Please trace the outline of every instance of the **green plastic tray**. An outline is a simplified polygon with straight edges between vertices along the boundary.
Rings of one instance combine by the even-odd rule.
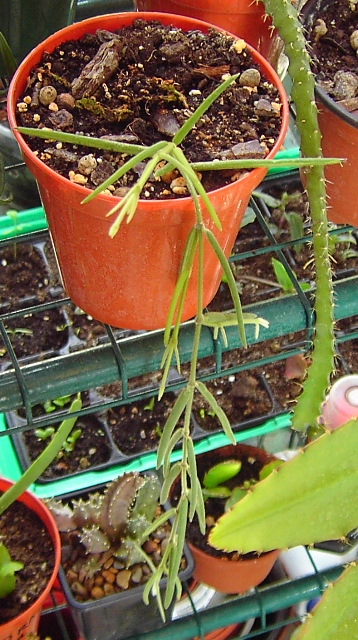
[[[144,471],[155,468],[156,464],[156,454],[152,452],[143,455],[126,463],[121,463],[100,471],[85,471],[77,475],[47,483],[46,485],[34,483],[29,489],[38,497],[45,498],[66,494],[98,485],[108,482],[119,475],[120,473],[137,470]],[[234,434],[237,442],[259,440],[262,444],[262,438],[268,437],[267,448],[278,451],[287,439],[282,432],[277,439],[270,435],[284,429],[289,431],[290,423],[290,414],[282,414],[265,422],[258,426]],[[16,453],[12,444],[10,436],[2,436],[0,442],[0,475],[15,481],[21,476],[22,471]],[[202,439],[194,445],[196,453],[201,453],[228,444],[228,439],[222,432]],[[0,414],[0,432],[4,432],[7,428],[4,414]],[[178,460],[181,455],[180,450],[173,452],[172,461]]]

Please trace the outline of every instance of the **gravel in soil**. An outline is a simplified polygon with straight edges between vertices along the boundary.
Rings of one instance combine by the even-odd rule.
[[[310,46],[310,52],[312,59],[312,67],[318,84],[337,102],[348,111],[355,112],[358,108],[358,68],[357,59],[358,37],[358,8],[356,2],[345,0],[335,0],[322,8],[319,4],[313,11],[313,18],[312,23],[307,32],[307,36]]]
[[[25,567],[16,573],[16,587],[14,591],[1,601],[0,614],[0,623],[3,623],[21,613],[38,598],[48,582],[53,570],[54,564],[53,544],[44,526],[38,516],[21,503],[15,502],[0,516],[0,536],[7,548],[13,561],[21,562]]]
[[[63,564],[67,580],[76,599],[80,602],[84,602],[103,599],[103,597],[121,593],[146,583],[152,574],[150,569],[146,562],[136,563],[129,567],[115,555],[116,548],[112,547],[101,553],[87,553],[79,538],[78,532],[74,531],[67,533],[61,533],[62,547],[64,551]],[[155,566],[159,564],[165,550],[170,531],[170,525],[166,523],[149,536],[147,540],[143,545],[143,549]],[[186,568],[186,560],[183,556],[180,567],[180,571]],[[157,516],[162,512],[159,506]]]
[[[265,157],[276,141],[281,124],[279,92],[262,76],[243,43],[210,28],[208,35],[195,30],[186,32],[172,26],[165,26],[156,21],[147,22],[138,19],[114,33],[102,30],[93,35],[87,34],[79,40],[64,42],[51,53],[47,53],[29,76],[26,89],[18,105],[17,118],[19,124],[72,132],[142,145],[149,145],[163,139],[169,140],[205,98],[227,75],[240,73],[240,78],[228,88],[200,120],[181,145],[190,162],[241,157]],[[126,156],[110,152],[89,154],[88,148],[57,144],[48,139],[29,138],[28,142],[35,153],[58,173],[92,189],[123,165]],[[170,198],[188,195],[187,189],[171,181],[177,177],[165,175],[163,180],[150,178],[142,195],[146,198]],[[202,178],[203,184],[208,191],[240,177],[239,172],[205,172]],[[115,195],[123,195],[143,171],[141,163],[113,185]],[[113,63],[105,69],[105,61],[110,57]]]
[[[175,393],[166,393],[159,402],[155,396],[142,401],[136,401],[132,403],[109,409],[106,415],[106,419],[115,442],[121,452],[125,455],[133,455],[147,451],[156,449],[159,443],[165,423],[169,415],[176,398]]]

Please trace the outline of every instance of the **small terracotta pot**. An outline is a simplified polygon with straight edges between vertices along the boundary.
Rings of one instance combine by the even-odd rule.
[[[41,612],[45,601],[55,581],[59,568],[61,556],[61,546],[59,534],[51,513],[43,503],[29,492],[25,492],[18,500],[38,515],[45,526],[53,543],[54,549],[54,566],[52,574],[46,587],[42,593],[32,605],[22,613],[4,624],[0,625],[0,640],[19,640],[30,637],[30,634],[36,634],[39,624]],[[0,479],[0,491],[6,491],[13,483],[4,479]]]
[[[193,556],[195,563],[194,575],[197,580],[209,585],[222,593],[233,594],[241,594],[258,585],[266,578],[271,570],[274,563],[279,556],[280,550],[276,550],[247,559],[243,557],[236,561],[232,561],[225,558],[216,558],[205,553],[188,542],[189,548]]]
[[[232,0],[221,5],[215,0],[196,0],[192,2],[188,0],[135,0],[135,5],[138,11],[154,11],[187,16],[208,22],[242,38],[258,51],[267,59],[271,61],[271,56],[276,54],[277,38],[272,28],[272,22],[265,12],[264,3],[250,0]]]
[[[205,584],[223,593],[230,594],[241,594],[258,585],[267,577],[279,555],[280,550],[275,550],[255,556],[240,556],[238,560],[232,560],[227,557],[215,557],[194,546],[189,539],[187,542],[194,559],[195,565],[193,576],[197,581]],[[244,456],[258,460],[263,466],[277,458],[273,455],[268,453],[261,449],[247,445],[239,444],[225,446],[215,450],[197,455],[198,474],[201,481],[203,469],[206,470],[215,464],[227,459],[239,459]]]
[[[76,305],[96,319],[117,327],[131,329],[156,329],[164,327],[188,235],[195,221],[195,209],[191,198],[187,197],[179,200],[155,201],[140,200],[134,217],[130,224],[124,224],[113,240],[108,235],[112,221],[105,216],[118,199],[102,194],[84,206],[80,203],[90,192],[85,187],[74,184],[45,165],[30,149],[22,137],[15,129],[14,134],[20,146],[26,164],[37,180],[57,255],[66,291]],[[100,28],[112,31],[129,24],[139,17],[145,20],[156,18],[165,24],[173,24],[185,30],[198,29],[206,32],[210,25],[190,18],[165,14],[139,13],[132,12],[106,15],[88,19],[70,26],[51,36],[33,50],[20,66],[9,89],[8,100],[8,116],[11,127],[16,128],[16,105],[26,85],[27,78],[32,68],[42,57],[44,51],[50,52],[65,40],[78,39],[86,33],[93,33]],[[204,222],[215,234],[225,254],[229,257],[251,194],[266,175],[267,169],[255,169],[231,184],[208,194],[222,224],[222,231],[217,231],[203,207]],[[282,105],[282,126],[280,134],[267,158],[272,158],[282,145],[288,125],[288,105],[284,89],[274,70],[261,55],[247,46],[266,78],[278,88]],[[209,304],[219,287],[222,271],[218,260],[207,240],[204,244],[204,285],[203,308]],[[197,314],[197,270],[194,264],[181,320],[188,320]]]

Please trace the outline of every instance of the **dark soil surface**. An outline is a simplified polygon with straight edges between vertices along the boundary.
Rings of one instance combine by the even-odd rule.
[[[358,76],[357,45],[352,37],[358,26],[358,7],[356,3],[345,0],[334,0],[330,2],[321,4],[328,5],[314,10],[312,23],[307,33],[307,37],[311,47],[310,51],[313,61],[313,68],[318,84],[337,102],[349,111],[356,111],[358,107]]]
[[[43,524],[36,514],[17,501],[7,509],[0,517],[0,531],[2,540],[5,544],[13,561],[21,562],[24,566],[16,575],[16,587],[14,592],[1,600],[0,615],[0,624],[18,615],[37,599],[47,584],[54,566],[53,545]]]
[[[39,65],[30,75],[27,88],[18,111],[18,122],[23,125],[44,127],[142,145],[149,145],[161,139],[169,140],[210,92],[229,74],[240,73],[242,77],[231,85],[202,118],[181,145],[191,162],[234,157],[265,157],[277,138],[281,122],[278,91],[262,77],[251,71],[257,68],[248,52],[236,45],[232,38],[212,30],[206,35],[196,30],[187,32],[152,21],[137,21],[113,34],[102,30],[95,35],[86,34],[80,41],[69,41],[57,47],[53,53],[45,55]],[[77,148],[33,138],[27,141],[44,162],[63,175],[90,188],[94,188],[123,164],[123,154],[95,152],[88,162],[88,148]],[[149,179],[143,194],[145,198],[167,198],[188,194],[171,186],[167,173],[164,180]],[[238,178],[240,174],[209,172],[201,180],[208,191]],[[138,177],[144,166],[138,166],[114,185],[114,195],[122,195]],[[55,90],[49,105],[44,103],[42,89],[52,86]],[[110,55],[115,62],[103,71],[104,59]],[[249,80],[242,74],[250,68]]]
[[[103,424],[93,413],[78,418],[71,433],[77,430],[81,431],[80,436],[75,440],[74,447],[69,440],[53,462],[47,468],[41,477],[45,480],[50,480],[73,474],[92,468],[96,468],[109,461],[112,454],[111,444]],[[21,459],[28,466],[31,461],[37,458],[49,442],[49,437],[45,438],[40,436],[47,427],[41,427],[38,433],[33,429],[23,432],[17,439]],[[43,405],[39,404],[33,407],[33,418],[43,417],[47,415]],[[63,408],[66,413],[73,398],[71,396]],[[53,426],[57,428],[59,421],[56,417]],[[89,402],[84,398],[83,403]]]
[[[248,421],[252,421],[256,418],[269,414],[272,409],[272,402],[268,393],[264,386],[263,380],[256,373],[244,372],[213,380],[206,383],[207,388],[211,391],[219,405],[224,411],[232,427],[236,427]],[[221,425],[218,419],[213,413],[208,404],[200,394],[195,395],[193,407],[193,416],[199,427],[205,431],[217,431],[222,429]]]
[[[142,401],[113,408],[107,412],[106,417],[113,438],[120,451],[125,455],[133,455],[157,448],[162,434],[163,428],[176,398],[175,393],[166,393],[159,402],[156,396]]]
[[[17,357],[22,358],[43,354],[53,355],[66,346],[69,338],[69,333],[66,318],[60,309],[48,309],[47,311],[41,312],[27,312],[13,320],[8,320],[4,321],[4,325]],[[7,348],[0,343],[0,362],[8,360],[8,355]]]
[[[49,272],[42,255],[38,249],[32,245],[19,243],[13,244],[1,249],[0,254],[0,303],[6,306],[6,312],[10,304],[12,310],[19,307],[22,299],[29,299],[29,297],[42,301],[48,297]]]
[[[75,444],[73,451],[61,450],[57,457],[45,471],[42,477],[49,480],[73,474],[102,465],[110,459],[112,453],[111,446],[102,424],[97,419],[90,415],[77,419],[74,429],[81,429],[81,433]],[[43,450],[49,441],[37,438],[33,430],[24,433],[23,438],[27,451],[31,461],[35,459]]]

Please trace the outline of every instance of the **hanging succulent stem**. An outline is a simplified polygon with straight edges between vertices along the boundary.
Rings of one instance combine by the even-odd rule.
[[[308,427],[315,426],[325,394],[330,382],[330,376],[334,367],[334,336],[333,291],[328,242],[328,229],[324,169],[322,165],[312,165],[303,169],[304,173],[312,222],[313,247],[316,273],[316,289],[314,309],[315,315],[315,327],[313,345],[312,361],[300,396],[293,412],[292,423],[293,428],[300,431],[306,431]],[[263,0],[266,9],[284,42],[286,55],[289,61],[289,72],[292,82],[291,95],[296,107],[296,122],[301,138],[301,152],[304,157],[322,157],[321,144],[321,137],[318,124],[314,90],[315,81],[310,67],[310,60],[302,27],[299,21],[297,10],[290,0]]]
[[[141,161],[147,160],[147,165],[138,181],[122,199],[109,211],[108,216],[117,215],[109,231],[112,238],[119,230],[122,223],[129,222],[133,218],[141,192],[150,174],[160,175],[174,168],[184,177],[195,208],[195,222],[188,236],[164,331],[164,352],[162,360],[162,380],[158,396],[163,395],[169,370],[175,358],[179,371],[180,365],[178,343],[182,311],[194,263],[198,264],[197,307],[189,375],[186,385],[180,392],[164,427],[157,453],[157,469],[162,468],[163,480],[161,503],[166,501],[175,480],[180,479],[181,491],[173,512],[172,528],[166,551],[160,563],[146,584],[144,598],[148,599],[150,592],[158,598],[159,609],[164,617],[164,609],[168,607],[176,592],[180,594],[180,584],[177,577],[182,557],[187,521],[197,515],[201,529],[205,532],[205,510],[201,488],[197,475],[195,453],[190,431],[190,417],[195,391],[202,395],[218,418],[229,441],[236,442],[228,420],[214,397],[197,377],[197,366],[201,332],[204,326],[212,327],[214,338],[220,332],[226,341],[225,327],[237,325],[242,345],[246,346],[245,323],[254,324],[256,336],[261,326],[267,326],[266,321],[251,314],[243,314],[234,278],[229,263],[212,231],[205,226],[201,207],[205,207],[214,225],[220,230],[220,221],[197,175],[196,171],[267,167],[309,166],[308,176],[321,176],[321,169],[315,173],[313,167],[338,162],[321,158],[314,144],[310,154],[308,146],[303,154],[312,156],[294,160],[232,160],[190,164],[178,146],[203,114],[237,76],[232,76],[215,89],[189,118],[170,141],[161,141],[149,147],[142,147],[55,131],[51,132],[51,138],[63,142],[109,149],[130,155],[126,163],[107,180],[85,198],[84,203],[89,201]],[[202,312],[204,243],[209,244],[215,253],[226,276],[233,303],[234,310],[230,312]],[[19,127],[20,134],[48,137],[49,131]],[[160,596],[159,583],[163,576],[169,577],[163,604]],[[181,459],[171,465],[171,455],[174,448],[181,441]],[[324,240],[325,229],[323,225],[321,234]],[[316,249],[320,256],[323,250]]]

